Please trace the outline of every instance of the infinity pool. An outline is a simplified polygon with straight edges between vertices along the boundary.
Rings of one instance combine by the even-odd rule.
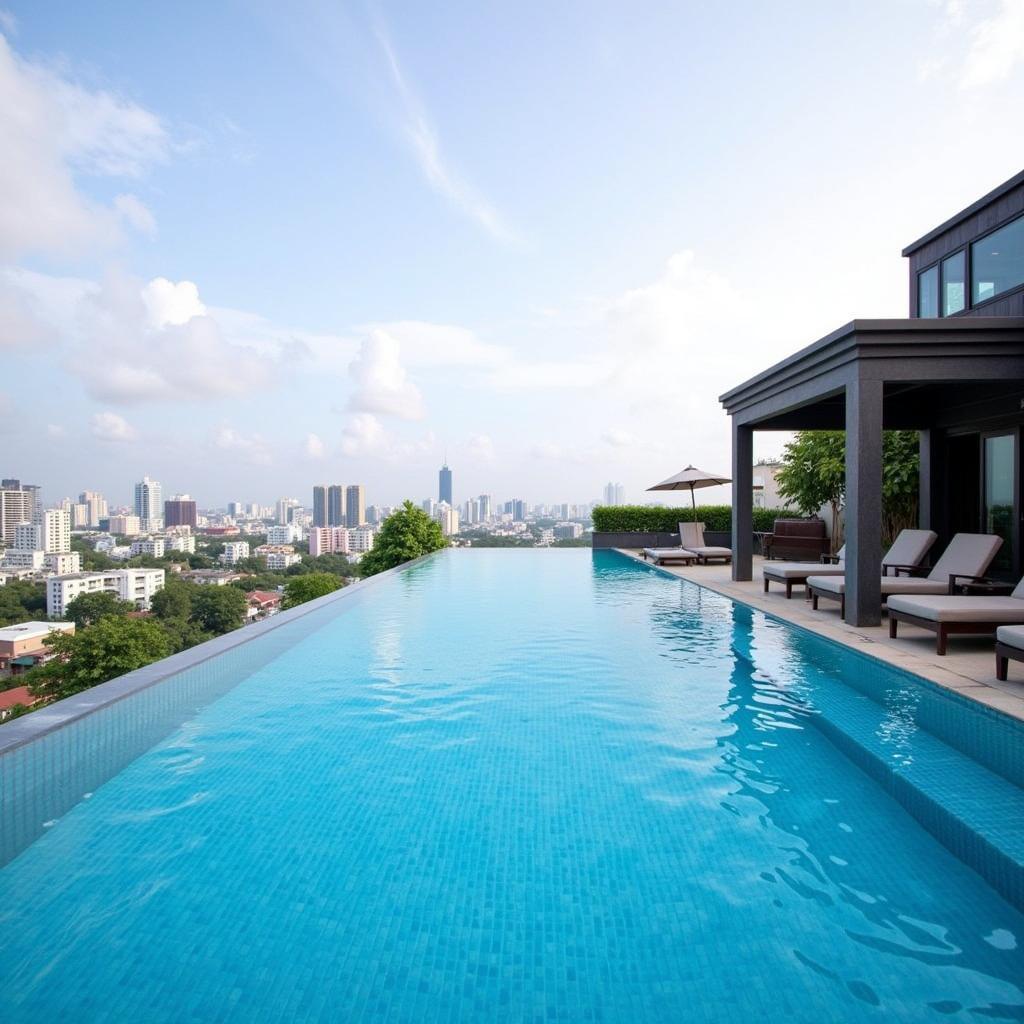
[[[1024,1019],[1024,917],[1014,906],[1013,860],[987,862],[990,840],[1011,847],[1024,814],[1021,731],[1016,724],[610,551],[480,551],[445,552],[242,646],[265,651],[225,687],[222,679],[165,737],[78,800],[0,871],[0,1019],[5,1022],[410,1021],[980,1021]],[[31,815],[34,759],[56,757],[42,742],[22,748],[6,806]],[[92,716],[88,728],[110,748],[149,693]],[[964,819],[977,814],[993,832],[961,835]],[[174,678],[151,689],[172,694]]]

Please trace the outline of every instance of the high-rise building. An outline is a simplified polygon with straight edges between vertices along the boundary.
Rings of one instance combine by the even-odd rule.
[[[459,515],[458,510],[453,508],[446,502],[439,502],[436,508],[434,518],[439,522],[443,536],[452,536],[459,533]]]
[[[0,493],[0,540],[9,545],[13,540],[15,528],[19,523],[35,521],[37,490],[33,485],[22,486],[18,480],[4,480]]]
[[[87,506],[88,512],[86,525],[91,528],[97,528],[101,519],[107,518],[109,514],[108,503],[100,492],[84,491],[79,496],[79,501]]]
[[[186,494],[172,496],[170,500],[164,502],[164,527],[183,526],[188,526],[195,529],[197,525],[197,510],[196,501]]]
[[[452,498],[452,473],[446,462],[439,471],[439,492],[438,501],[446,503],[451,507],[453,503]]]
[[[312,527],[309,533],[309,554],[314,557],[324,554],[335,553],[348,553],[350,549],[349,540],[349,530],[345,527]]]
[[[313,487],[313,497],[312,526],[316,528],[328,526],[328,509],[327,488],[322,485],[317,485]]]
[[[619,506],[625,504],[625,490],[622,484],[609,482],[604,486],[604,505]]]
[[[47,554],[69,552],[71,548],[71,527],[70,514],[62,509],[46,509],[41,512],[38,523],[40,530],[39,536],[41,549]]]
[[[433,518],[437,503],[431,498],[426,498],[421,504],[422,510],[429,516]]]
[[[479,507],[479,521],[484,522],[491,519],[493,514],[492,507],[492,499],[491,495],[483,494],[478,497]]]
[[[237,501],[232,501],[227,503],[226,510],[228,515],[234,518],[240,517],[245,514],[245,507],[244,503]]]
[[[299,505],[298,499],[293,498],[281,498],[277,501],[276,508],[276,520],[279,525],[286,525],[292,522],[294,511]]]
[[[143,480],[135,485],[134,494],[134,513],[139,517],[143,530],[148,531],[158,530],[162,528],[163,505],[162,500],[162,488],[160,483],[145,476]]]
[[[348,525],[346,491],[343,485],[336,484],[328,486],[327,493],[327,516],[326,523],[320,525],[337,526]]]
[[[364,489],[363,485],[349,485],[346,489],[346,525],[350,528],[361,526],[366,524]]]

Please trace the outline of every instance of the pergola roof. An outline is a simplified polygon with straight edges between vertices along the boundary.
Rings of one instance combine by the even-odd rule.
[[[945,319],[917,318],[852,321],[725,393],[719,399],[736,424],[762,429],[841,429],[845,422],[845,387],[855,379],[883,382],[883,420],[886,428],[920,429],[977,417],[981,414],[1020,409],[1020,396],[1024,383],[1024,318],[998,317],[956,317]]]

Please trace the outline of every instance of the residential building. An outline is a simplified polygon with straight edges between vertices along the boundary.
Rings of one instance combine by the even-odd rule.
[[[230,541],[225,543],[223,551],[219,557],[219,561],[225,565],[233,565],[241,559],[245,559],[250,557],[250,544],[246,541]]]
[[[309,530],[309,554],[314,557],[324,554],[341,553],[347,554],[350,550],[349,532],[346,527],[322,527]]]
[[[366,523],[364,489],[363,485],[349,485],[346,489],[346,525],[350,528],[361,526]]]
[[[312,522],[312,527],[324,527],[328,525],[328,507],[327,488],[323,485],[317,485],[313,487],[313,499]]]
[[[327,493],[327,516],[325,525],[332,526],[338,526],[347,525],[347,511],[346,492],[343,485],[337,484],[328,486]]]
[[[79,552],[55,552],[44,554],[43,563],[47,572],[59,575],[73,574],[81,571],[81,556]]]
[[[782,467],[782,462],[762,460],[755,464],[753,478],[753,503],[755,508],[765,508],[776,509],[785,507],[785,500],[781,497],[777,480],[777,474]]]
[[[27,569],[38,573],[44,569],[46,554],[39,548],[27,548],[11,547],[6,550],[1,564],[3,569]]]
[[[98,528],[101,519],[108,518],[109,512],[108,503],[100,492],[84,491],[79,496],[79,502],[85,504],[87,508],[87,521],[85,525],[91,528]]]
[[[562,522],[556,524],[553,528],[553,537],[557,540],[574,540],[582,537],[583,531],[583,527],[580,523],[572,522]]]
[[[24,522],[16,525],[14,529],[13,542],[11,546],[15,549],[24,551],[33,550],[43,551],[43,527],[41,523],[35,522]]]
[[[450,506],[453,506],[452,489],[452,473],[446,462],[441,468],[439,472],[439,490],[438,499],[439,503],[445,503]]]
[[[30,621],[0,628],[0,677],[20,674],[35,666],[49,660],[50,655],[45,640],[54,632],[73,634],[75,630],[74,622],[50,622]]]
[[[441,526],[443,536],[453,536],[459,534],[459,515],[458,510],[453,508],[446,502],[439,502],[435,512],[435,518]]]
[[[287,570],[291,566],[300,563],[302,556],[294,551],[291,552],[279,551],[277,552],[267,552],[263,557],[265,564],[267,570],[271,572],[282,572]]]
[[[287,545],[291,544],[298,539],[299,530],[293,525],[286,525],[282,526],[272,526],[267,529],[267,543],[271,545]]]
[[[909,317],[896,319],[855,319],[720,396],[733,424],[733,579],[750,580],[752,575],[753,437],[755,430],[845,429],[845,619],[851,626],[877,625],[881,611],[882,442],[884,429],[916,430],[920,437],[919,527],[938,533],[937,552],[957,533],[995,533],[1004,541],[989,572],[1013,580],[1021,578],[1024,561],[1021,484],[1024,375],[1024,170],[902,250],[909,261]]]
[[[135,515],[111,515],[108,519],[107,531],[114,535],[131,537],[139,535],[142,531],[142,522],[139,516]]]
[[[135,541],[130,545],[130,552],[132,557],[140,555],[147,555],[155,558],[159,558],[164,556],[166,549],[166,543],[164,538],[148,538]]]
[[[152,596],[164,586],[166,572],[162,569],[138,568],[128,568],[97,572],[83,572],[51,577],[46,580],[47,598],[47,615],[54,619],[62,619],[69,603],[82,594],[110,592],[122,600],[131,601],[141,610],[148,610]]]
[[[280,525],[286,525],[292,522],[295,509],[299,507],[299,503],[297,499],[293,498],[280,498],[277,503],[276,508],[276,522]]]
[[[162,487],[160,483],[145,476],[142,481],[136,484],[134,490],[134,514],[139,517],[142,529],[146,531],[156,531],[163,528],[163,514]]]
[[[422,509],[430,518],[434,518],[434,515],[437,503],[431,498],[426,498],[421,504]]]
[[[69,512],[59,509],[46,509],[37,512],[37,524],[40,528],[40,545],[43,551],[47,553],[71,551],[71,521]]]
[[[374,545],[376,535],[376,531],[372,526],[364,525],[363,526],[355,527],[348,530],[349,544],[351,552],[358,554],[363,553],[372,549]]]
[[[196,550],[196,540],[195,536],[188,533],[178,533],[174,534],[169,534],[165,539],[165,552],[177,552],[194,554]]]
[[[492,496],[487,494],[483,494],[478,497],[479,507],[479,522],[485,522],[491,519],[493,514],[492,501]]]
[[[181,572],[181,579],[200,585],[223,586],[243,578],[243,574],[226,570],[206,569],[198,569]]]
[[[283,595],[279,592],[256,590],[247,594],[247,621],[253,621],[266,618],[280,611]]]
[[[234,518],[237,518],[246,514],[246,506],[242,503],[237,501],[227,502],[226,510],[228,515]]]
[[[197,503],[187,494],[173,496],[170,500],[164,502],[164,527],[186,526],[193,528],[197,528]]]
[[[24,489],[17,480],[8,480],[0,491],[0,542],[8,544],[13,543],[15,526],[25,522],[31,522],[35,519],[36,501],[36,489]],[[18,486],[5,486],[8,484],[18,484]]]

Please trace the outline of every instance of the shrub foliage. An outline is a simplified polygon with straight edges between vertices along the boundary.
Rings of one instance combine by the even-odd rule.
[[[693,520],[694,512],[691,506],[669,507],[643,506],[601,506],[594,509],[592,515],[594,530],[600,532],[676,532],[680,522]],[[731,532],[732,510],[729,505],[697,505],[696,520],[704,523],[707,531]],[[753,530],[758,531],[768,531],[772,529],[775,519],[795,516],[791,510],[754,508],[753,513]]]

